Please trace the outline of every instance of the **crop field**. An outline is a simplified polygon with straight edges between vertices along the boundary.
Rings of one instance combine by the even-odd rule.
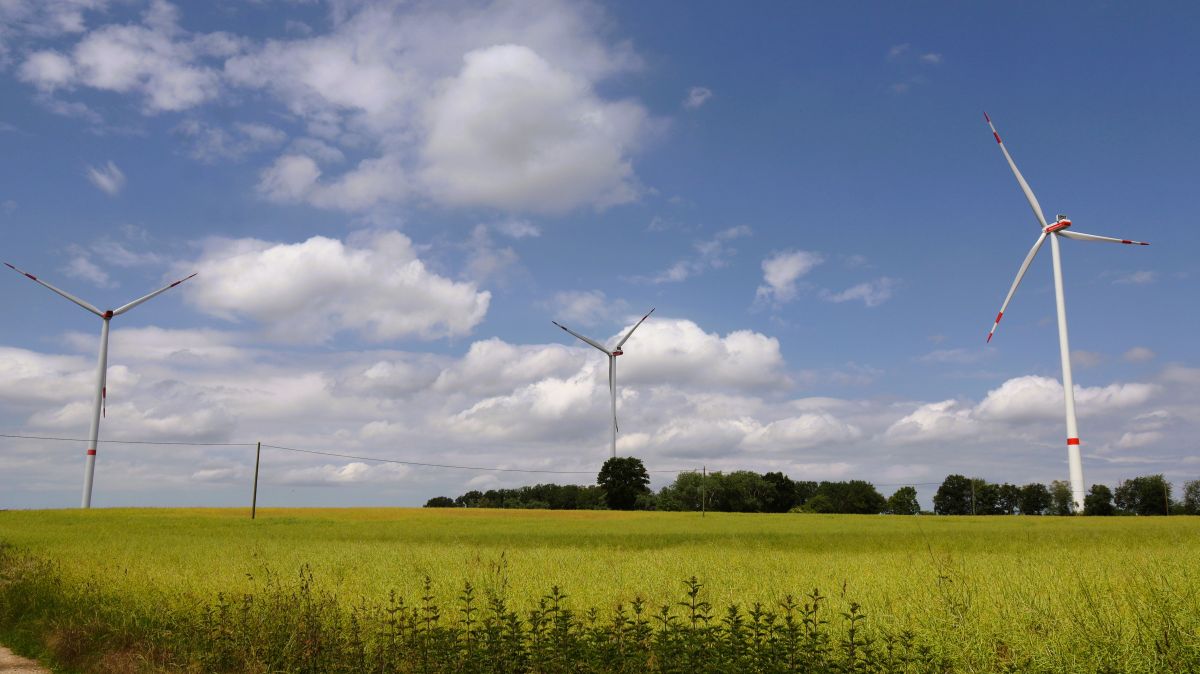
[[[802,607],[817,591],[831,651],[863,643],[912,645],[923,657],[897,669],[912,671],[1199,671],[1200,653],[1200,518],[1114,518],[762,515],[586,511],[565,512],[459,509],[265,509],[251,522],[244,510],[129,510],[0,512],[0,610],[0,641],[87,670],[172,670],[240,670],[235,660],[205,663],[203,638],[230,638],[229,630],[258,632],[246,638],[271,638],[261,622],[250,630],[246,597],[291,596],[292,604],[276,603],[271,619],[287,621],[281,606],[310,611],[314,601],[342,615],[338,632],[387,621],[387,609],[401,599],[415,621],[447,627],[463,622],[463,589],[469,582],[481,606],[499,596],[515,616],[537,615],[550,604],[579,618],[579,634],[643,602],[648,615],[670,606],[683,625],[731,627],[729,606],[785,614],[789,594]],[[262,666],[263,670],[322,671],[301,658]],[[411,671],[502,671],[499,667],[461,666],[412,665]],[[511,669],[579,671],[582,667],[524,661]],[[63,645],[66,629],[74,642],[114,653],[76,653]],[[352,643],[363,653],[379,645],[379,630]],[[439,647],[472,649],[469,624],[464,647],[452,633]],[[268,652],[251,644],[229,653]],[[657,620],[648,629],[662,631],[673,622]],[[686,597],[692,576],[703,586]]]

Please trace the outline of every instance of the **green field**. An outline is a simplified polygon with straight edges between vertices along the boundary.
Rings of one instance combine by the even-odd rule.
[[[448,622],[466,581],[483,593],[502,593],[514,608],[529,610],[555,585],[569,596],[565,604],[577,611],[595,607],[604,615],[640,596],[652,607],[680,602],[688,577],[697,576],[718,618],[728,605],[775,604],[786,595],[802,596],[817,588],[827,597],[834,618],[854,601],[861,605],[868,634],[911,631],[962,671],[996,671],[1006,667],[1050,671],[1175,671],[1200,667],[1200,518],[919,517],[820,515],[763,515],[585,511],[567,512],[458,509],[266,509],[252,522],[242,510],[153,510],[0,512],[0,542],[56,563],[65,593],[86,589],[131,617],[196,612],[217,598],[261,591],[265,577],[292,579],[307,565],[316,586],[346,605],[385,601],[391,590],[413,601],[422,596],[425,577]],[[0,602],[6,590],[0,574]]]

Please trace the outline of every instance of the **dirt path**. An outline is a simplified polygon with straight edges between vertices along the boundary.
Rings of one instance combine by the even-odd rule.
[[[41,666],[36,662],[16,655],[6,648],[0,645],[0,674],[49,674],[51,671]]]

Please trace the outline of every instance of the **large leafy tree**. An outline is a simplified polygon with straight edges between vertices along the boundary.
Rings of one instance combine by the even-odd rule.
[[[1116,506],[1123,511],[1139,515],[1169,515],[1171,486],[1162,474],[1137,477],[1118,484],[1115,494]]]
[[[1093,485],[1084,500],[1084,514],[1094,516],[1110,516],[1115,514],[1115,510],[1112,491],[1106,485],[1100,484]]]
[[[902,515],[915,515],[919,514],[920,510],[916,489],[911,486],[905,486],[900,488],[888,499],[887,506],[887,512],[891,514]]]
[[[1186,483],[1184,487],[1183,505],[1184,513],[1192,515],[1200,515],[1200,480],[1193,480]]]
[[[796,484],[786,475],[781,472],[768,472],[761,477],[770,487],[766,494],[764,501],[764,511],[769,512],[781,513],[786,512],[796,505]]]
[[[630,510],[635,508],[639,496],[649,493],[649,475],[642,461],[634,457],[612,457],[604,463],[597,477],[597,484],[603,489],[608,508],[615,510]]]
[[[972,513],[972,480],[962,475],[953,474],[948,476],[939,487],[933,499],[935,513],[942,515],[967,515]]]
[[[1070,515],[1074,514],[1075,508],[1073,497],[1069,483],[1060,480],[1056,480],[1051,483],[1050,490],[1051,501],[1049,513],[1053,515]]]
[[[805,506],[815,512],[857,514],[878,514],[884,512],[887,506],[887,500],[868,482],[857,479],[845,482],[821,482],[815,494]]]
[[[1044,484],[1038,483],[1031,483],[1019,488],[1018,504],[1021,515],[1043,515],[1050,508],[1052,501],[1050,492]]]

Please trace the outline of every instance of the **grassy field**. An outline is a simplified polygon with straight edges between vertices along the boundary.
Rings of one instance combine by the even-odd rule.
[[[391,591],[414,600],[422,596],[426,576],[435,602],[451,608],[467,581],[484,593],[502,593],[515,609],[529,610],[555,585],[569,596],[565,604],[579,611],[594,607],[605,613],[640,596],[652,608],[681,601],[685,580],[695,575],[704,585],[702,596],[719,616],[727,605],[775,604],[786,595],[802,596],[819,587],[835,617],[856,601],[876,634],[910,630],[963,671],[993,671],[1007,667],[1051,671],[1168,671],[1200,664],[1200,518],[924,517],[652,513],[383,509],[261,510],[257,522],[234,510],[155,510],[0,512],[0,541],[54,562],[66,588],[87,588],[132,616],[194,612],[217,597],[260,591],[265,577],[294,578],[307,564],[315,585],[345,604],[385,600]]]

